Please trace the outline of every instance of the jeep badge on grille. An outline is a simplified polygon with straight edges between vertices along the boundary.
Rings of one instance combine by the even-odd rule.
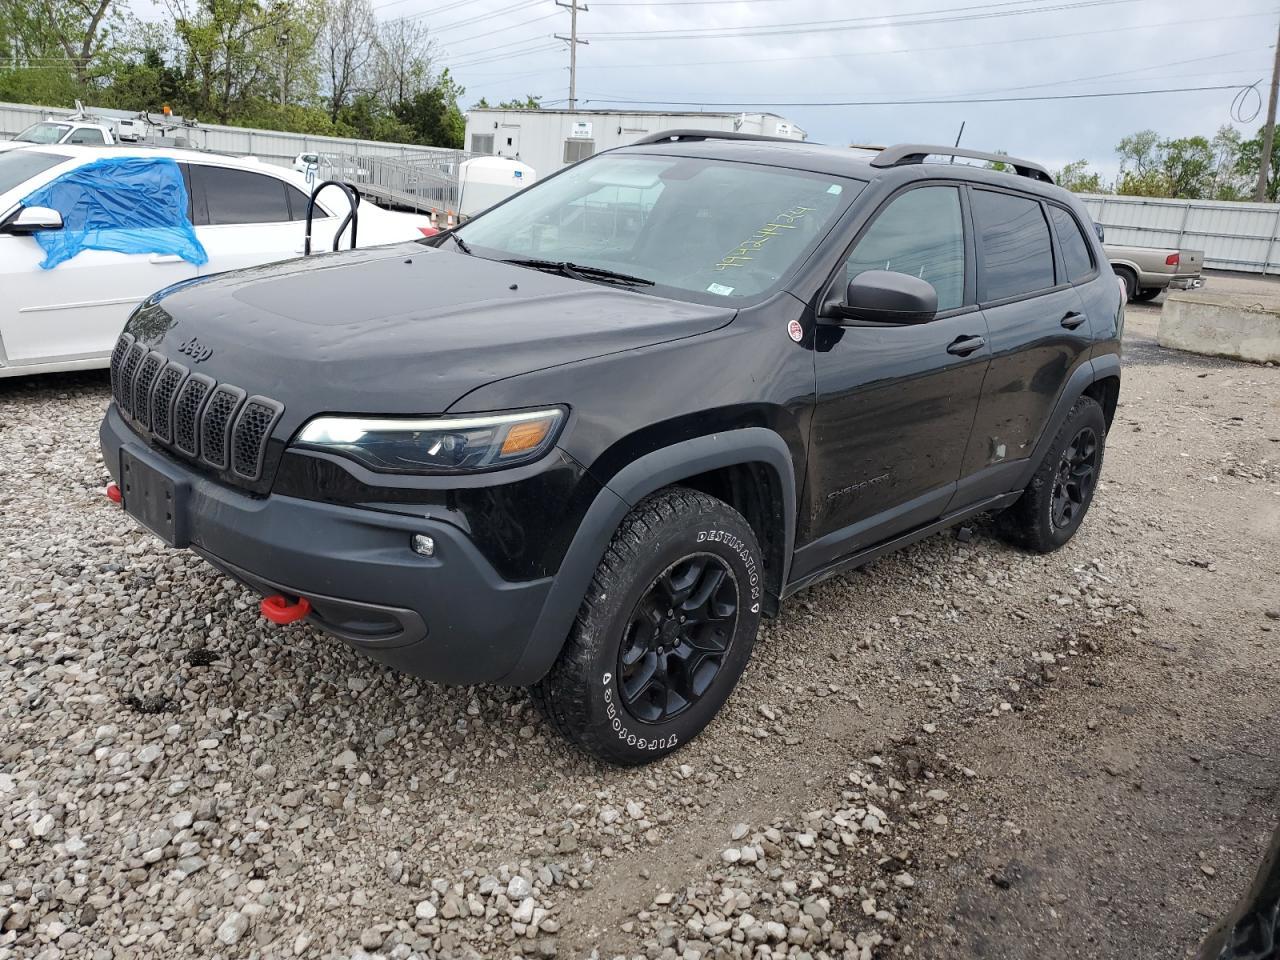
[[[180,352],[191,357],[196,364],[208,359],[212,354],[212,350],[201,343],[196,337],[192,337],[181,344],[179,348]]]

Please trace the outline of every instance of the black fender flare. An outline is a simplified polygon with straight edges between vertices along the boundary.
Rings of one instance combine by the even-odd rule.
[[[1046,426],[1015,489],[1023,489],[1028,485],[1047,452],[1049,447],[1075,403],[1094,382],[1111,377],[1119,377],[1121,368],[1120,357],[1116,354],[1107,354],[1083,362],[1074,370],[1060,394]]]
[[[627,465],[609,480],[588,509],[566,553],[519,661],[499,683],[524,686],[536,682],[550,669],[562,649],[593,576],[613,536],[627,513],[645,496],[687,478],[716,469],[750,463],[763,463],[776,474],[783,501],[782,505],[785,527],[781,584],[785,584],[793,552],[798,501],[792,457],[782,436],[764,427],[748,427],[689,439],[644,455]]]

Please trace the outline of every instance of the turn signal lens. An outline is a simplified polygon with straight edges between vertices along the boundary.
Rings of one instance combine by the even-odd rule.
[[[1168,255],[1165,260],[1166,265],[1175,266],[1180,265],[1180,252],[1176,252]]]
[[[548,417],[542,420],[516,424],[510,427],[501,448],[501,456],[509,456],[537,448],[544,440],[554,424],[557,418],[553,417]]]

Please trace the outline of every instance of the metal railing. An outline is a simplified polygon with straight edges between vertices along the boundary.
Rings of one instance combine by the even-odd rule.
[[[428,156],[391,157],[356,154],[321,154],[317,166],[307,174],[316,182],[327,179],[345,180],[354,183],[362,194],[378,201],[383,205],[428,213],[437,218],[456,217],[459,195],[459,165],[474,155],[462,150]]]

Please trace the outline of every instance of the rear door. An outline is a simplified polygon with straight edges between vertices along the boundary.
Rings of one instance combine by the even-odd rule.
[[[1073,370],[1088,360],[1092,341],[1087,309],[1069,275],[1066,251],[1051,220],[1075,232],[1070,254],[1079,282],[1088,282],[1098,269],[1073,217],[1059,206],[1016,191],[974,186],[970,192],[977,241],[979,298],[989,333],[991,360],[964,462],[965,481],[957,492],[954,509],[1012,490],[1025,467]],[[1085,260],[1079,260],[1081,244]]]
[[[188,165],[193,206],[193,224],[210,260],[200,269],[203,275],[298,257],[303,253],[307,196],[295,186],[269,173],[194,162]],[[327,250],[338,220],[318,206],[313,225],[313,250]]]

